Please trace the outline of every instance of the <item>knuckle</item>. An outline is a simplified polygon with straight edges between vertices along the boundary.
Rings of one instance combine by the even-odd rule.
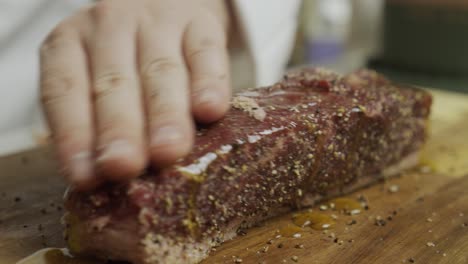
[[[70,95],[76,83],[73,77],[69,76],[58,71],[52,71],[44,71],[41,73],[40,84],[40,98],[41,102],[45,105],[60,101]]]
[[[223,74],[207,72],[200,72],[198,73],[193,75],[191,79],[192,82],[195,87],[196,88],[201,86],[202,87],[206,85],[207,84],[212,84],[212,83],[216,84],[220,82],[221,81],[226,80],[227,76],[227,74]]]
[[[104,0],[97,3],[90,9],[90,13],[93,18],[98,19],[106,18],[113,15],[115,7],[114,9],[114,5],[115,6],[111,1]]]
[[[82,147],[83,145],[87,146],[87,139],[86,134],[80,134],[80,136],[77,136],[77,131],[88,131],[89,127],[82,125],[78,124],[74,124],[68,127],[62,127],[52,128],[52,132],[51,137],[53,141],[60,145],[64,145],[69,148],[74,149]]]
[[[162,98],[156,88],[154,91],[150,91],[148,96],[147,103],[147,112],[148,116],[152,118],[152,120],[164,118],[168,117],[172,119],[176,116],[180,115],[184,110],[188,109],[187,103],[183,101],[173,100],[177,98],[169,100],[166,98]]]
[[[198,73],[193,75],[191,79],[192,85],[192,90],[194,94],[202,93],[203,92],[207,90],[218,89],[220,89],[227,85],[228,75],[225,73]]]
[[[197,58],[212,54],[217,51],[221,49],[219,44],[214,40],[210,38],[205,38],[200,41],[200,42],[195,44],[193,48],[188,50],[188,58],[191,59],[197,59]]]
[[[120,122],[117,120],[107,120],[106,122],[102,122],[97,128],[97,132],[100,137],[107,138],[112,138],[116,133],[117,135],[120,131],[124,131],[121,129]]]
[[[142,72],[143,78],[148,78],[157,77],[170,72],[174,71],[178,71],[182,69],[183,69],[181,63],[174,59],[169,57],[161,57],[159,58],[153,59],[149,61],[142,66]]]
[[[149,114],[152,118],[156,117],[160,118],[165,116],[169,116],[173,117],[175,113],[179,112],[181,110],[177,109],[181,106],[164,100],[156,100],[156,103],[154,100],[150,105],[149,110]]]
[[[70,40],[72,32],[71,26],[66,22],[62,22],[62,23],[55,27],[55,29],[50,32],[41,44],[40,47],[40,54],[44,55],[50,53],[50,52],[55,50],[60,47],[66,45]]]
[[[126,8],[127,4],[127,1],[105,0],[101,0],[88,10],[88,16],[96,23],[97,27],[104,26],[111,26],[120,25],[118,26],[124,25],[123,21],[128,22],[128,19],[131,13],[130,13],[128,8]],[[134,9],[134,6],[130,7]]]
[[[128,77],[124,74],[120,72],[116,71],[112,71],[96,76],[94,83],[93,95],[96,100],[100,98],[105,97],[116,92],[123,87],[129,83]]]
[[[141,126],[135,118],[131,118],[120,112],[108,117],[104,120],[98,120],[99,125],[97,127],[97,131],[98,135],[102,138],[114,138],[120,136],[130,136],[134,133],[138,133]]]
[[[204,57],[212,53],[212,49],[211,48],[201,47],[203,48],[199,48],[188,51],[188,56],[187,56],[190,61],[194,61]]]

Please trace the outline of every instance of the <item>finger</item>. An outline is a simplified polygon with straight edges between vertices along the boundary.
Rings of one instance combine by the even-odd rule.
[[[198,121],[205,122],[210,122],[215,121],[223,116],[229,108],[230,90],[230,83],[228,63],[228,57],[226,45],[226,38],[223,27],[213,16],[203,16],[192,21],[189,25],[184,37],[184,47],[185,57],[191,73],[192,111]]]
[[[151,159],[157,165],[163,165],[172,162],[188,153],[193,143],[194,130],[190,110],[188,79],[187,71],[181,49],[181,42],[182,32],[170,27],[157,28],[148,25],[143,27],[139,34],[139,43],[140,79],[144,88],[147,111],[147,117]]]
[[[71,182],[81,186],[91,184],[95,180],[92,161],[92,137],[93,131],[89,93],[89,78],[87,70],[86,55],[78,32],[66,24],[61,24],[52,32],[42,44],[40,52],[40,82],[41,100],[53,137],[59,162]]]
[[[106,179],[120,180],[137,176],[144,168],[146,163],[145,138],[143,123],[143,114],[140,91],[136,71],[135,42],[136,26],[129,17],[117,10],[108,10],[108,4],[97,4],[94,10],[95,22],[95,30],[91,37],[87,39],[91,68],[95,118],[96,126],[96,150],[97,154],[96,165],[98,170]]]

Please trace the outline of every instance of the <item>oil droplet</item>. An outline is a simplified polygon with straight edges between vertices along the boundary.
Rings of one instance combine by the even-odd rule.
[[[293,215],[293,219],[292,219],[294,224],[299,227],[304,227],[308,226],[315,230],[323,230],[333,228],[335,224],[335,220],[330,216],[326,214],[317,212],[309,211],[304,212],[298,213]]]
[[[304,231],[303,229],[297,226],[289,224],[287,224],[287,225],[279,229],[278,233],[282,236],[285,237],[293,237],[297,234],[299,234]]]
[[[428,169],[424,169],[434,172],[437,172],[438,170],[436,163],[434,161],[427,158],[426,158],[424,154],[422,154],[420,160],[419,164],[420,168],[426,168]]]
[[[72,256],[67,249],[53,248],[47,248],[40,250],[29,256],[17,262],[16,264],[99,264],[103,262],[101,261],[93,260],[85,258],[75,257]]]
[[[347,213],[351,213],[355,212],[359,213],[362,208],[362,207],[361,203],[356,200],[348,198],[338,198],[331,200],[329,203],[331,208],[333,208],[338,211],[343,211]]]

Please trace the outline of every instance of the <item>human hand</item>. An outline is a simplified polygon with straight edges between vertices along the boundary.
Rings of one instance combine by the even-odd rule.
[[[222,117],[229,107],[230,87],[227,47],[229,17],[224,1],[216,0],[104,0],[78,12],[58,25],[45,40],[40,51],[40,77],[41,99],[52,134],[59,162],[71,182],[82,188],[89,188],[104,180],[122,180],[139,175],[149,162],[158,166],[168,164],[185,155],[191,150],[194,136],[194,120],[201,122],[212,122]]]

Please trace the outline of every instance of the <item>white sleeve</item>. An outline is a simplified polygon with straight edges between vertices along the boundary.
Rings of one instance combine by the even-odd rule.
[[[244,42],[244,47],[250,57],[251,66],[250,69],[253,75],[250,79],[251,85],[262,86],[271,84],[280,78],[291,54],[294,43],[296,30],[298,22],[298,12],[301,2],[300,0],[233,0],[233,7]],[[243,74],[248,74],[244,68]]]

